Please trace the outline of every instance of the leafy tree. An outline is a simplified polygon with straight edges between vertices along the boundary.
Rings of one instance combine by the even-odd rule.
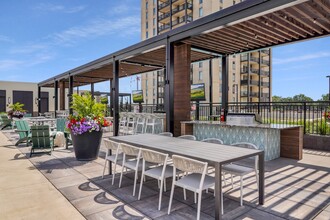
[[[100,98],[100,102],[103,104],[107,105],[108,103],[108,98],[105,96],[104,96]]]
[[[283,98],[280,96],[272,96],[272,101],[275,102],[281,102]]]
[[[313,101],[313,99],[303,94],[300,94],[293,96],[292,100],[297,102],[308,101]]]
[[[82,118],[88,116],[93,118],[94,117],[103,117],[104,115],[105,109],[105,105],[101,103],[96,103],[89,92],[87,92],[82,95],[77,94],[73,94],[73,100],[71,104],[72,109],[73,109],[77,116],[81,117]]]
[[[329,101],[329,94],[322,94],[321,99],[317,100],[320,101]]]

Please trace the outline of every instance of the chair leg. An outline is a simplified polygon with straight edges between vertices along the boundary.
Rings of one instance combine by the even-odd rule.
[[[164,178],[164,192],[166,192],[166,178]]]
[[[187,189],[183,188],[184,200],[186,200],[186,190]]]
[[[102,176],[102,180],[104,177],[105,170],[106,168],[107,160],[105,159],[104,167]],[[110,161],[109,160],[109,162],[110,162]]]
[[[171,208],[173,197],[175,185],[175,177],[173,177],[173,180],[171,190],[170,199],[168,209],[168,214],[170,214],[171,210]]]
[[[140,183],[140,187],[138,196],[138,200],[140,200],[142,189],[144,176],[144,172],[142,172]]]
[[[135,196],[136,186],[136,184],[138,176],[138,169],[136,169],[135,174],[134,180],[134,184],[133,188],[134,186],[133,191],[133,196]],[[141,180],[143,180],[142,178]]]
[[[162,191],[164,182],[164,179],[161,179],[161,184],[159,192],[159,201],[158,210],[162,209],[161,208],[162,195]]]
[[[224,190],[220,189],[221,203],[221,214],[223,215],[224,214],[223,201],[224,197],[223,196],[223,191]]]
[[[233,185],[233,175],[231,173],[231,182],[232,188],[234,188]]]
[[[196,205],[197,201],[197,194],[195,190],[194,195],[194,202]]]
[[[259,191],[259,179],[258,172],[259,171],[255,170],[256,178],[257,188]]]
[[[115,176],[116,172],[116,163],[114,163],[114,168],[112,178],[112,185],[114,185]],[[109,160],[109,162],[110,162],[110,161]]]
[[[198,198],[197,211],[197,220],[201,219],[200,218],[201,203],[202,193],[202,192],[201,190],[198,194]]]
[[[122,180],[124,168],[124,164],[123,163],[120,177],[119,185],[119,189],[121,186]]]

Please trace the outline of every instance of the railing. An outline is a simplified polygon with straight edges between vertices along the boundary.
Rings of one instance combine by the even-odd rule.
[[[158,10],[160,10],[168,6],[169,6],[170,2],[170,0],[167,1],[158,5]]]
[[[313,102],[264,102],[242,103],[228,103],[228,112],[237,113],[256,113],[260,115],[264,123],[284,124],[295,125],[300,125],[304,126],[304,133],[309,134],[330,135],[330,113],[330,101],[317,101]],[[191,111],[192,119],[206,121],[211,120],[210,115],[220,115],[222,107],[220,103],[203,103],[199,105],[199,112]],[[210,111],[210,106],[212,107],[212,111]],[[200,116],[196,119],[196,115]]]

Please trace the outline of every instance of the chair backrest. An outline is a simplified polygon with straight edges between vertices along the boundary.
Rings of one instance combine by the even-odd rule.
[[[175,169],[176,168],[185,172],[189,172],[196,173],[205,174],[207,169],[208,163],[181,156],[177,155],[173,155],[172,158]]]
[[[31,132],[30,127],[27,121],[23,120],[18,120],[16,121],[15,122],[18,132],[20,139],[27,137],[28,133],[24,131],[26,131]]]
[[[12,120],[10,119],[9,119],[7,115],[1,115],[1,119],[4,124],[9,122]]]
[[[148,162],[159,164],[165,164],[167,160],[168,156],[168,154],[161,153],[156,151],[145,149],[141,149],[141,154],[143,159]]]
[[[196,140],[196,137],[192,135],[184,135],[177,137],[180,138],[190,140]]]
[[[230,145],[243,148],[252,149],[256,149],[257,151],[258,147],[257,146],[251,143],[245,142],[237,142],[239,143],[234,143]],[[254,156],[250,158],[254,158],[255,162],[255,167],[258,167],[258,156]]]
[[[66,123],[66,119],[64,118],[57,118],[56,121],[56,130],[59,131],[63,132],[65,131]]]
[[[203,139],[202,142],[205,142],[217,144],[223,144],[223,141],[221,139],[213,138],[205,138],[207,139]]]
[[[113,151],[113,153],[117,153],[118,152],[120,143],[118,142],[113,141],[108,139],[103,139],[104,143],[106,148]]]
[[[32,117],[32,113],[26,113],[24,116],[25,118]]]
[[[32,135],[31,139],[32,139],[33,148],[51,148],[50,137],[49,130],[49,126],[47,125],[43,125],[39,126],[31,126],[31,131]]]
[[[135,146],[123,143],[120,143],[119,146],[122,150],[124,154],[130,156],[134,156],[139,157],[140,155],[140,148],[136,147]]]
[[[170,132],[161,132],[163,133],[159,133],[158,135],[167,136],[169,137],[173,137],[173,134]]]

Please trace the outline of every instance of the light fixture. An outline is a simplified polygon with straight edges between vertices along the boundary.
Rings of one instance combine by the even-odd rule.
[[[317,19],[315,17],[313,20],[314,25],[315,24]]]
[[[11,105],[11,97],[8,97],[7,101],[9,105],[10,103]]]
[[[249,45],[248,41],[246,44],[246,47],[250,46]]]
[[[257,39],[258,37],[257,33],[256,35],[255,33],[254,38]]]

